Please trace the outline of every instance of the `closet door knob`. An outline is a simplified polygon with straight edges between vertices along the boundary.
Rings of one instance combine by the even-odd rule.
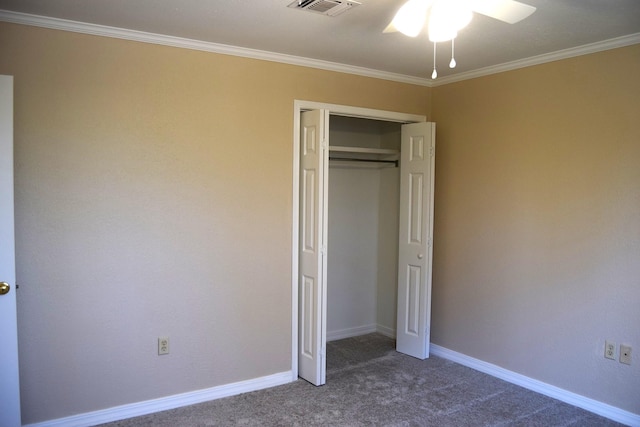
[[[422,254],[418,254],[417,257],[419,259],[423,259],[424,255]]]
[[[4,282],[0,282],[0,295],[4,295],[10,292],[10,286],[8,283]]]

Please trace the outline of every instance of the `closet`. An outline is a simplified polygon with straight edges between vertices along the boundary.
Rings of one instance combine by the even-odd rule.
[[[421,359],[429,357],[433,204],[433,184],[435,137],[435,124],[421,121],[419,117],[405,114],[330,105],[306,110],[297,105],[294,126],[294,159],[296,163],[297,215],[294,232],[297,237],[293,287],[296,303],[294,328],[298,343],[294,359],[299,376],[315,385],[323,385],[326,380],[326,341],[377,331],[396,338],[396,350]]]
[[[340,116],[330,116],[329,133],[328,224],[327,289],[327,341],[365,334],[377,331],[389,336],[395,336],[397,295],[399,194],[400,178],[398,165],[400,151],[401,123]]]

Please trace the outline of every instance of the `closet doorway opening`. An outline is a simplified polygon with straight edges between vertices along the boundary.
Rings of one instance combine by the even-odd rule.
[[[326,341],[376,332],[396,338],[396,350],[423,359],[428,357],[430,309],[435,124],[425,122],[425,116],[301,101],[294,103],[294,211],[292,251],[292,373],[316,385],[326,382]]]

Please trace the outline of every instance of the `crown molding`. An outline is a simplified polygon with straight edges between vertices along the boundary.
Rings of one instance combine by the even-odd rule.
[[[628,35],[571,48],[505,63],[444,77],[431,82],[430,87],[435,87],[461,81],[518,69],[579,56],[590,54],[602,51],[618,48],[640,43],[640,33],[636,33]]]
[[[79,33],[161,45],[268,61],[325,70],[429,87],[433,87],[545,63],[640,43],[640,32],[612,39],[509,62],[440,78],[436,80],[338,63],[303,57],[184,38],[69,20],[10,11],[0,9],[0,21]]]
[[[93,35],[168,46],[255,59],[338,72],[424,86],[429,86],[430,82],[427,79],[344,64],[284,54],[197,40],[152,33],[88,23],[10,11],[0,10],[0,21]]]

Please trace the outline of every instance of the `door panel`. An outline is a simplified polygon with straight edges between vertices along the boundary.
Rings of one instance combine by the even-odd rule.
[[[302,302],[301,309],[302,325],[304,326],[304,330],[302,331],[300,343],[301,347],[301,355],[306,358],[313,359],[316,346],[314,338],[314,333],[315,305],[317,301],[315,297],[316,289],[316,280],[312,277],[303,275],[302,279],[301,294],[300,298]]]
[[[327,219],[327,176],[328,154],[326,138],[328,137],[328,110],[312,110],[301,114],[301,125],[300,210],[300,275],[298,280],[299,286],[299,331],[298,368],[299,376],[315,385],[323,385],[326,380],[326,363],[325,359],[326,337],[326,251]]]
[[[313,169],[302,169],[302,183],[304,198],[302,199],[302,209],[301,222],[303,233],[301,234],[302,238],[301,247],[304,252],[313,254],[317,251],[316,240],[317,226],[316,221],[317,211],[316,213],[317,186],[316,182],[317,170]]]
[[[433,197],[435,131],[435,123],[422,122],[402,126],[399,242],[397,337],[397,351],[422,359],[429,357],[432,259]]]
[[[21,425],[20,410],[16,305],[15,260],[13,177],[13,78],[9,76],[0,76],[0,282],[5,282],[9,287],[8,293],[0,296],[0,426],[15,427]]]
[[[406,333],[416,336],[419,334],[419,308],[420,293],[421,285],[420,287],[421,267],[409,265],[408,267],[409,271],[407,275],[406,292],[407,297],[406,300],[406,315],[405,319],[406,325]]]
[[[410,187],[409,194],[409,213],[410,217],[409,224],[409,243],[418,245],[422,244],[424,238],[423,233],[423,199],[424,185],[423,187],[424,175],[421,173],[409,173],[409,183]]]

